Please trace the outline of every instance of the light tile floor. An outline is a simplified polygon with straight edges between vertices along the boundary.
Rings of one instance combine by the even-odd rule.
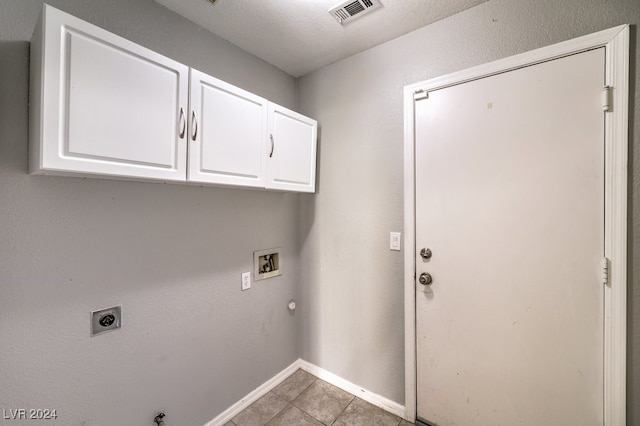
[[[230,421],[224,426],[320,426],[324,425],[343,426],[408,426],[412,424],[371,404],[319,379],[303,370],[298,370],[285,380]]]

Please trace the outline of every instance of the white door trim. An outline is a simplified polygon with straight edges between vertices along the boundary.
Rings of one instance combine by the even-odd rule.
[[[418,91],[428,91],[462,83],[592,49],[606,47],[606,80],[613,93],[612,107],[605,120],[605,255],[609,260],[609,283],[604,290],[604,426],[624,426],[626,422],[626,337],[627,297],[627,189],[629,58],[629,25],[623,25],[578,38],[412,85],[404,86],[404,223],[405,240],[404,249],[405,331],[405,393],[406,419],[415,422],[416,410],[416,367],[415,256],[415,171],[414,94]]]

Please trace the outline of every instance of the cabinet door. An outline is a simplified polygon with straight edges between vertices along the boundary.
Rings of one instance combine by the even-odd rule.
[[[186,181],[186,121],[188,90],[188,67],[46,5],[32,41],[32,62],[30,168],[32,173],[45,174],[69,174],[94,175],[174,181]]]
[[[273,103],[269,103],[269,114],[268,118],[269,130],[269,139],[267,143],[267,188],[272,189],[285,190],[301,192],[315,192],[316,149],[317,129],[317,121]]]
[[[192,182],[257,187],[265,187],[264,139],[267,125],[267,101],[262,98],[191,68],[190,81],[190,135],[188,180]]]

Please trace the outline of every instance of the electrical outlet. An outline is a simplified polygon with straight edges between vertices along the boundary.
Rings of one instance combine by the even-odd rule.
[[[251,285],[251,274],[250,272],[246,272],[241,274],[241,287],[242,291],[250,289]]]
[[[401,233],[397,232],[390,232],[390,249],[396,251],[400,251],[401,249]]]
[[[121,328],[121,319],[122,305],[91,312],[91,336],[93,336],[109,331],[115,330]]]

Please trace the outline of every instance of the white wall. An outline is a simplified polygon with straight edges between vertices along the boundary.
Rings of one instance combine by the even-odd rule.
[[[297,195],[258,191],[27,175],[28,43],[42,5],[41,0],[0,0],[0,409],[35,408],[57,409],[58,420],[43,423],[61,425],[148,425],[158,410],[167,412],[167,425],[202,425],[297,359],[295,320],[285,306],[295,294],[297,269]],[[295,108],[296,92],[295,79],[190,23],[151,0],[47,0],[50,4],[184,63],[291,108]],[[286,268],[283,276],[255,284],[250,291],[240,293],[240,273],[252,269],[254,250],[282,246]],[[89,337],[89,311],[118,304],[123,304],[123,329],[97,337]],[[1,424],[33,424],[0,419]]]
[[[640,3],[636,0],[492,0],[486,3],[329,66],[303,77],[298,80],[300,111],[319,120],[320,132],[318,195],[301,198],[301,273],[304,277],[300,304],[303,315],[299,343],[303,358],[383,396],[399,402],[404,401],[403,277],[401,253],[388,250],[389,231],[402,230],[403,210],[403,86],[625,23],[638,25],[640,21]],[[635,26],[632,32],[632,71],[630,223],[629,330],[629,425],[640,425],[640,300],[640,201],[640,148],[637,143],[640,132],[640,102],[636,94],[639,78]]]

